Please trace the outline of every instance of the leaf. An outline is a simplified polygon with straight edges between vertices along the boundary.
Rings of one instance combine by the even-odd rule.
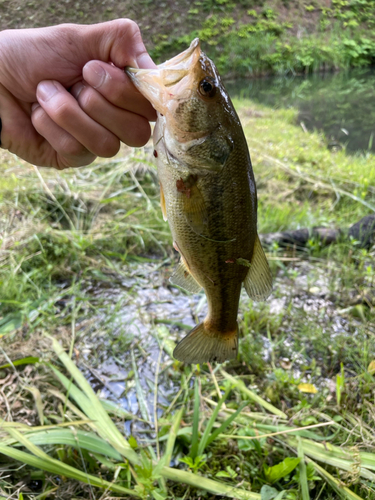
[[[375,374],[375,360],[373,360],[369,363],[367,371],[372,374]]]
[[[272,487],[268,485],[263,485],[260,491],[261,495],[261,500],[272,500],[276,498],[279,493],[279,491]]]
[[[314,385],[313,384],[305,383],[301,383],[296,387],[298,388],[300,392],[314,394],[316,394],[318,391]]]
[[[134,436],[130,436],[128,440],[129,445],[134,449],[137,449],[138,445],[136,438]]]
[[[285,492],[286,494],[287,492],[288,491],[284,490],[280,492],[279,493],[275,498],[274,500],[282,500],[284,496]],[[289,493],[290,495],[290,491],[289,489]]]
[[[262,439],[244,440],[239,439],[238,444],[238,448],[241,450],[246,451],[254,449],[260,454],[262,454],[262,450],[266,443],[266,438],[260,438]],[[255,430],[249,427],[245,427],[238,431],[238,435],[254,437],[258,434],[259,436],[259,430],[256,434]]]
[[[22,315],[18,313],[15,314],[11,313],[13,314],[9,314],[3,318],[0,322],[0,338],[6,334],[10,333],[15,330],[16,330],[22,326]]]
[[[232,477],[230,473],[225,471],[220,471],[214,476],[217,477],[221,477],[230,478]]]
[[[264,465],[264,472],[267,480],[272,484],[291,473],[297,466],[300,462],[300,458],[295,458],[287,457],[285,460],[276,465],[271,467]]]
[[[168,498],[165,494],[164,492],[163,492],[159,489],[153,489],[151,493],[154,500],[166,500]]]
[[[16,360],[11,363],[8,363],[0,366],[0,369],[8,368],[12,366],[18,366],[28,364],[34,364],[40,361],[38,357],[30,356],[29,356],[21,359]]]

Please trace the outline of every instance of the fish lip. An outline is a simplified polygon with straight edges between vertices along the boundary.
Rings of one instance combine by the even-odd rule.
[[[177,55],[171,59],[166,61],[157,67],[161,69],[170,68],[174,66],[178,66],[188,61],[193,54],[196,50],[197,48],[200,49],[200,42],[199,38],[195,38],[191,43],[188,49]]]
[[[188,49],[165,62],[152,69],[138,69],[130,67],[125,67],[125,72],[142,95],[148,99],[156,110],[163,114],[166,110],[167,101],[173,94],[170,93],[170,88],[180,82],[188,73],[201,54],[199,38],[195,38],[191,43]]]
[[[143,69],[128,67],[125,68],[125,72],[131,77],[135,75],[140,75],[147,74],[160,71],[167,68],[170,69],[183,69],[179,67],[187,62],[196,50],[198,47],[200,50],[200,42],[199,38],[195,38],[190,44],[189,48],[177,55],[161,64],[157,65],[157,67],[152,69]]]

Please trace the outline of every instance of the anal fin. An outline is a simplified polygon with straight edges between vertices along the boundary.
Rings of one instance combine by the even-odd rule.
[[[191,274],[187,266],[181,257],[181,260],[172,276],[170,278],[170,282],[175,285],[179,286],[192,293],[199,293],[202,288],[199,284]]]
[[[268,262],[260,242],[258,234],[255,241],[250,268],[244,281],[244,286],[249,297],[255,300],[259,301],[267,299],[272,291],[272,277]]]
[[[238,348],[238,334],[237,327],[234,331],[226,333],[220,332],[215,332],[208,330],[204,322],[198,325],[181,341],[178,344],[174,350],[173,355],[175,358],[185,363],[223,362],[229,359],[233,359],[237,356]]]

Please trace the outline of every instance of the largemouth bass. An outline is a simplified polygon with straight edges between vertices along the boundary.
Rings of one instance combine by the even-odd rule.
[[[186,363],[221,362],[236,357],[238,348],[238,331],[237,316],[242,283],[251,299],[265,300],[273,290],[271,273],[257,233],[257,192],[246,140],[237,114],[213,62],[201,51],[199,41],[195,39],[187,50],[154,69],[147,70],[127,68],[127,73],[137,88],[154,106],[158,116],[153,135],[154,151],[158,167],[163,217],[169,222],[175,248],[181,255],[180,263],[171,278],[171,282],[193,293],[205,289],[208,305],[208,313],[204,321],[193,329],[175,348],[173,357]]]

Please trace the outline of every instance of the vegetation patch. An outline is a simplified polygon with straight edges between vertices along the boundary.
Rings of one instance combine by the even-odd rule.
[[[372,65],[375,60],[375,6],[372,0],[257,0],[195,0],[191,2],[165,0],[161,3],[144,0],[138,2],[107,0],[98,4],[73,0],[67,0],[62,4],[47,0],[40,2],[17,0],[0,0],[0,29],[23,27],[36,27],[66,22],[93,23],[124,17],[131,18],[139,24],[148,50],[158,63],[186,48],[195,37],[200,37],[205,52],[214,60],[220,72],[234,76],[257,76],[267,74],[303,73]]]
[[[282,248],[276,243],[267,250],[275,281],[273,297],[266,303],[254,303],[243,294],[240,304],[240,351],[237,359],[222,365],[185,366],[170,357],[176,343],[206,312],[205,295],[190,296],[167,283],[177,259],[172,247],[169,230],[161,215],[158,184],[150,146],[143,151],[124,149],[115,159],[70,172],[36,170],[12,159],[2,167],[1,207],[0,400],[0,497],[12,499],[51,498],[119,498],[190,499],[227,497],[252,499],[367,498],[374,496],[373,392],[375,387],[375,287],[374,250],[351,238],[326,247],[312,237],[305,248]],[[375,211],[375,157],[369,153],[350,156],[341,150],[328,150],[326,138],[295,126],[296,110],[273,110],[244,100],[235,101],[248,139],[258,185],[260,233],[317,226],[346,227]]]

